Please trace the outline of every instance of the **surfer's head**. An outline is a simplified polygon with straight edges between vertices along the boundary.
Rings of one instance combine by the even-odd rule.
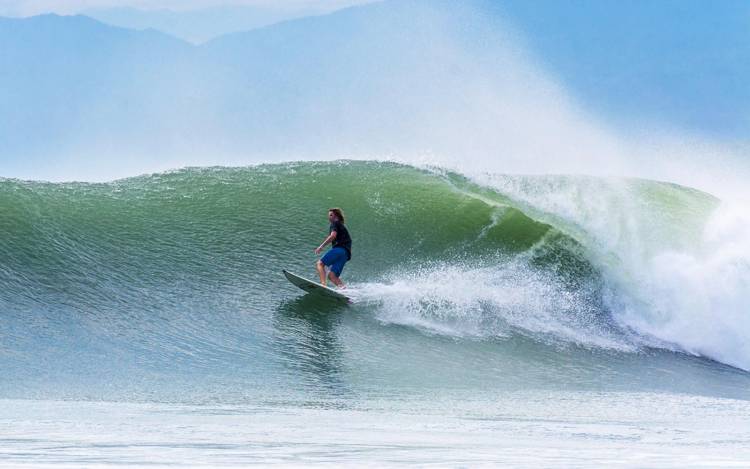
[[[345,223],[345,218],[343,212],[340,208],[331,208],[328,210],[328,214],[329,220],[334,221],[334,219],[341,222],[341,223]]]

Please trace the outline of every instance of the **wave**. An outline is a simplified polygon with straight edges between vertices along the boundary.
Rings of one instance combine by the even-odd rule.
[[[194,168],[103,183],[48,183],[0,179],[0,205],[3,209],[0,242],[0,306],[6,317],[5,333],[15,338],[7,348],[36,343],[35,334],[63,337],[73,323],[95,324],[102,334],[135,347],[149,335],[165,349],[231,350],[221,317],[234,307],[266,310],[279,299],[280,268],[311,273],[312,250],[324,235],[326,208],[344,206],[354,238],[354,258],[344,271],[360,308],[371,308],[378,320],[456,337],[524,337],[545,345],[602,348],[628,352],[655,346],[707,357],[744,369],[750,369],[750,321],[745,314],[750,281],[749,221],[706,193],[672,184],[646,180],[561,176],[466,175],[437,168],[421,168],[390,162],[298,162],[238,168]],[[180,323],[183,329],[165,329],[159,325]],[[200,309],[202,317],[189,316]]]

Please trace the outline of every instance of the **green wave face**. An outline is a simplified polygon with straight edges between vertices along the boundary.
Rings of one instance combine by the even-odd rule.
[[[656,240],[645,240],[655,249],[688,245],[717,203],[710,196],[676,186],[646,181],[604,181],[591,178],[498,176],[489,181],[440,170],[422,169],[394,163],[341,161],[289,163],[242,168],[193,168],[100,184],[0,181],[0,309],[2,313],[0,363],[15,378],[0,385],[0,395],[21,395],[34,388],[44,396],[59,397],[58,386],[75,398],[93,389],[140,394],[146,389],[196,388],[204,391],[219,382],[225,394],[278,386],[301,389],[347,385],[378,386],[384,381],[412,386],[415,379],[431,380],[438,375],[454,385],[489,379],[481,368],[466,368],[467,361],[494,360],[499,384],[528,386],[529,375],[507,376],[531,363],[552,365],[538,376],[538,384],[569,379],[569,373],[557,376],[559,349],[634,351],[650,344],[618,319],[614,297],[631,296],[627,237],[616,236],[608,243],[598,230],[625,216],[607,205],[611,220],[598,226],[589,220],[590,190],[616,201],[631,200],[629,210]],[[303,296],[280,276],[283,268],[313,278],[316,258],[313,251],[328,233],[327,208],[343,207],[353,239],[353,256],[343,275],[357,301],[344,312]],[[562,191],[581,193],[584,203],[571,209],[558,205],[554,196]],[[481,340],[444,345],[434,336],[457,339],[468,336]],[[587,373],[600,365],[590,363],[574,373]],[[434,362],[438,348],[451,359]],[[452,372],[438,372],[436,363]]]
[[[226,281],[234,276],[263,285],[274,284],[264,277],[286,267],[308,269],[314,260],[312,251],[326,235],[328,207],[343,206],[354,241],[354,260],[350,265],[351,276],[365,280],[393,269],[401,269],[411,264],[503,253],[521,253],[547,239],[561,237],[547,224],[534,221],[497,194],[468,192],[468,187],[459,188],[447,177],[397,164],[346,162],[342,163],[301,163],[237,169],[192,169],[101,184],[52,184],[3,181],[0,196],[6,211],[3,245],[8,283],[19,273],[34,279],[31,285],[42,290],[72,292],[93,287],[91,279],[101,276],[125,285],[155,285],[191,281],[201,284],[207,280]]]
[[[65,297],[64,303],[76,308],[98,308],[102,302],[141,303],[134,291],[145,297],[215,292],[261,291],[278,288],[278,272],[284,268],[312,275],[313,250],[327,234],[327,208],[343,207],[354,239],[353,260],[347,265],[346,279],[367,283],[434,264],[462,263],[470,267],[520,259],[531,267],[548,271],[571,288],[598,281],[602,269],[617,268],[630,259],[618,257],[623,246],[601,244],[601,234],[581,220],[566,216],[566,210],[586,214],[585,204],[612,191],[613,183],[592,178],[503,176],[492,184],[480,185],[456,173],[421,169],[393,163],[344,161],[329,163],[292,163],[244,168],[189,169],[99,184],[54,184],[6,180],[0,183],[0,201],[5,208],[2,242],[3,269],[0,277],[6,301],[29,301],[54,305]],[[697,232],[716,203],[709,196],[676,186],[644,181],[627,181],[627,202],[637,207],[606,206],[613,222],[604,226],[616,232],[623,230],[614,223],[626,214],[638,213],[648,230],[643,236],[676,243]],[[567,190],[575,190],[582,203],[570,210],[542,203]]]

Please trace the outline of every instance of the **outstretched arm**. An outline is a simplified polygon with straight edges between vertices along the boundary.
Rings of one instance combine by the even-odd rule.
[[[327,244],[331,243],[335,239],[337,234],[336,231],[332,231],[329,236],[325,239],[319,247],[315,249],[315,254],[319,254]]]

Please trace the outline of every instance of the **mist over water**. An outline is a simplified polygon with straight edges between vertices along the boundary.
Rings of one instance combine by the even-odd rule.
[[[41,46],[29,51],[29,38],[17,32],[7,38],[8,57],[22,63],[31,55],[50,58],[36,76],[9,75],[7,117],[12,126],[6,129],[4,150],[13,157],[3,176],[51,180],[105,180],[188,166],[241,165],[290,160],[391,159],[480,172],[538,174],[586,174],[642,177],[679,183],[713,192],[731,186],[741,191],[742,185],[730,182],[747,174],[747,149],[741,142],[718,142],[671,128],[669,122],[651,122],[647,127],[627,128],[595,114],[557,78],[501,7],[485,1],[460,3],[411,0],[373,4],[223,37],[197,47],[157,35],[117,30],[81,17],[25,19],[23,34],[48,34],[56,38],[57,48]],[[65,65],[55,58],[72,54],[66,47],[77,51]],[[83,49],[78,38],[91,39]],[[75,33],[58,34],[71,28]]]

